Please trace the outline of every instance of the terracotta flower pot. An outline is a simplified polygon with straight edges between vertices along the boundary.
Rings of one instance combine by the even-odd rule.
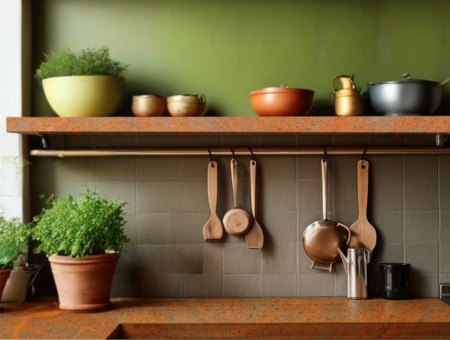
[[[12,269],[0,269],[0,300],[3,293],[4,288],[9,277]]]
[[[49,258],[58,293],[60,305],[60,309],[67,310],[93,310],[106,309],[110,307],[110,292],[114,273],[120,254],[116,253],[105,254],[92,256],[88,256],[81,258],[74,258],[67,256],[52,255]]]

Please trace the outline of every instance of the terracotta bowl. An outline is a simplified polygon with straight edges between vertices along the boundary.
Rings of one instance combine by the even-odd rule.
[[[314,91],[307,89],[283,87],[273,87],[269,88],[264,88],[251,92],[250,97],[252,108],[259,116],[305,116],[309,111],[311,109],[314,95]]]
[[[158,95],[139,95],[137,96],[133,96],[132,106],[132,110],[135,116],[140,117],[153,117],[162,116],[166,111],[167,103],[165,98]]]

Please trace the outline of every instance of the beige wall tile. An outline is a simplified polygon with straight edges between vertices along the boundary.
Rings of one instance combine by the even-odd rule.
[[[160,274],[156,275],[149,272],[141,272],[139,275],[138,284],[140,297],[184,297],[184,278],[183,274]]]
[[[405,262],[410,263],[413,270],[422,274],[438,274],[439,270],[439,265],[438,267],[439,259],[439,244],[405,244]]]
[[[195,275],[187,274],[185,277],[185,297],[223,297],[223,275]]]
[[[93,162],[94,167],[93,172],[93,177],[95,181],[114,180],[123,180],[136,181],[136,160],[133,156],[132,158],[126,157],[120,157],[118,158],[96,158]]]
[[[406,243],[435,243],[439,242],[439,212],[405,212],[405,239]]]
[[[409,180],[405,181],[405,211],[439,211],[439,193],[438,184],[437,180],[421,179],[423,180]]]
[[[296,261],[297,243],[272,243],[270,244],[266,244],[262,251],[262,274],[297,274]]]
[[[203,244],[196,244],[194,245],[177,245],[177,272],[180,273],[198,274],[202,274],[203,270]]]
[[[297,296],[330,296],[328,297],[334,296],[334,274],[326,272],[325,273],[315,274],[301,274],[297,275]]]
[[[223,273],[223,247],[224,249],[223,243],[208,243],[204,242],[203,245],[203,274],[214,274]]]
[[[177,252],[176,245],[138,245],[138,256],[139,272],[143,273],[156,274],[173,274],[177,273]]]
[[[249,274],[224,274],[224,297],[260,297],[262,292],[261,275]]]
[[[138,157],[137,160],[137,179],[141,181],[142,180],[177,180],[178,178],[179,159],[176,157]]]
[[[297,275],[293,274],[270,274],[266,275],[263,275],[262,284],[262,297],[292,297],[296,296],[296,285]]]
[[[246,243],[224,243],[224,274],[255,274],[261,272],[261,250],[248,249]]]

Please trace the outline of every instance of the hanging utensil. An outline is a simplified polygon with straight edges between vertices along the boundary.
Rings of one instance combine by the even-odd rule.
[[[218,169],[217,162],[213,161],[211,157],[211,160],[208,165],[208,196],[209,204],[211,212],[211,217],[206,223],[203,228],[203,234],[205,241],[210,242],[216,242],[220,240],[223,236],[223,229],[221,221],[217,215],[216,211],[217,199],[218,173]]]
[[[348,245],[351,238],[351,233],[349,228],[342,224],[327,219],[327,162],[326,158],[321,159],[322,175],[322,187],[323,209],[323,220],[321,220],[311,223],[305,230],[302,237],[302,244],[306,254],[313,262],[311,269],[315,268],[331,272],[333,263],[339,261],[340,257],[338,249],[344,250]],[[347,231],[348,235],[346,235],[339,230],[339,226],[343,228]]]
[[[230,163],[231,169],[232,181],[234,197],[234,208],[229,211],[224,215],[223,222],[225,231],[230,234],[240,236],[247,234],[251,228],[253,222],[251,217],[245,210],[238,208],[237,201],[237,162],[235,158],[233,158]]]
[[[253,220],[253,226],[249,233],[245,237],[248,248],[253,249],[262,249],[264,242],[264,235],[261,227],[256,219],[256,207],[255,209],[256,203],[256,176],[257,164],[255,159],[250,161],[251,192],[251,200]]]
[[[358,200],[359,216],[357,221],[351,225],[350,229],[352,233],[352,237],[350,241],[350,248],[368,248],[371,253],[376,245],[377,237],[375,228],[370,223],[367,218],[368,187],[369,167],[369,162],[364,159],[357,161]]]

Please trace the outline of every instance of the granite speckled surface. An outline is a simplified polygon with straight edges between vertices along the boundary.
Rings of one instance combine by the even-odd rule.
[[[433,116],[377,117],[367,116],[365,117],[185,117],[181,118],[165,117],[140,118],[132,117],[73,118],[39,117],[7,118],[7,131],[28,134],[53,134],[58,133],[73,134],[112,133],[135,134],[143,133],[164,134],[300,134],[374,134],[378,133],[391,134],[425,134],[450,133],[450,116]]]
[[[357,300],[336,297],[334,298],[236,298],[214,299],[210,298],[172,299],[114,299],[112,310],[96,313],[67,312],[59,310],[56,300],[43,300],[39,302],[14,304],[3,304],[0,316],[0,338],[93,338],[97,339],[114,338],[400,338],[450,338],[450,306],[437,299],[414,299],[403,301],[390,301],[381,299]]]

